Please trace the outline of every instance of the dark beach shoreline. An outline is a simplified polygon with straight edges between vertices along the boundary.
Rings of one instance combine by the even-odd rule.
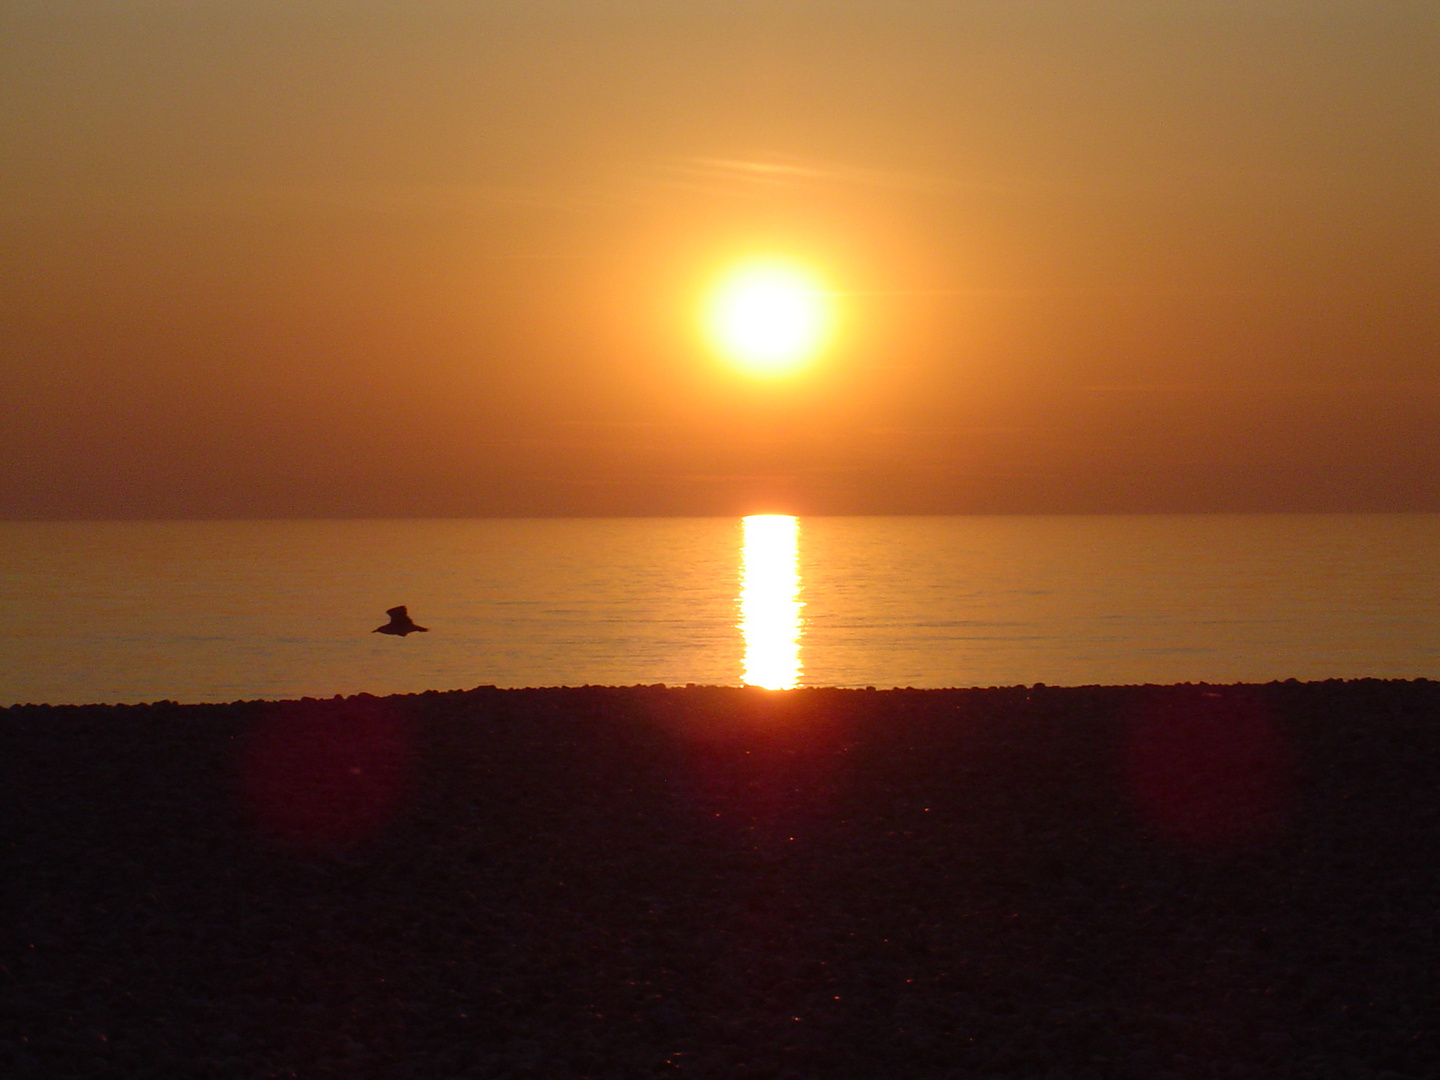
[[[0,964],[0,1073],[6,1076],[591,1077],[1434,1077],[1440,1068],[1440,683],[1363,681],[1234,686],[759,691],[707,687],[493,690],[274,704],[17,707],[0,710],[4,925]]]

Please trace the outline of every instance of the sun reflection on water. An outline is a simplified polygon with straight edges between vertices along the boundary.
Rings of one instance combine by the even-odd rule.
[[[741,630],[745,643],[743,682],[770,689],[788,689],[797,686],[801,672],[800,649],[801,628],[798,557],[798,519],[784,515],[753,515],[744,518],[739,605]]]

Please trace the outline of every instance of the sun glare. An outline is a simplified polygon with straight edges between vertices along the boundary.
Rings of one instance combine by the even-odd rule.
[[[741,630],[745,644],[743,682],[770,689],[789,689],[797,686],[801,672],[800,649],[802,606],[798,562],[798,520],[789,515],[754,515],[743,518],[743,543],[739,605]]]
[[[833,319],[830,298],[813,276],[797,266],[777,261],[756,261],[734,268],[721,280],[711,296],[705,314],[705,333],[712,346],[725,358],[745,370],[758,375],[783,375],[800,367],[823,347]]]

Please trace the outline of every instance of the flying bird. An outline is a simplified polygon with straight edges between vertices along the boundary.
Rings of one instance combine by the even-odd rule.
[[[413,632],[428,632],[428,628],[418,625],[412,621],[408,614],[406,606],[402,605],[388,609],[386,613],[391,618],[388,623],[377,628],[372,632],[403,636]]]

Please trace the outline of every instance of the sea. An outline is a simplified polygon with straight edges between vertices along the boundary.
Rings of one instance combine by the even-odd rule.
[[[934,688],[1031,684],[1061,685],[1440,677],[1440,514],[1351,515],[1002,516],[44,522],[0,522],[0,703],[212,702],[499,687],[656,684]],[[374,633],[398,604],[427,632]]]

